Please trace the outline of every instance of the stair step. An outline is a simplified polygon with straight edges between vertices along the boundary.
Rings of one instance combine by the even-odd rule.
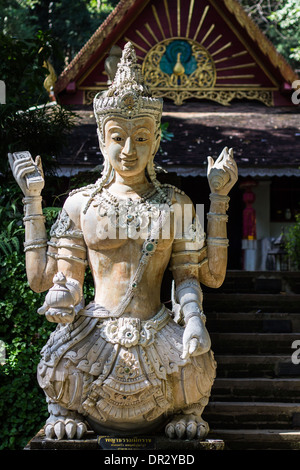
[[[222,311],[233,312],[237,312],[242,311],[247,312],[255,310],[279,312],[283,311],[296,313],[300,311],[300,295],[294,294],[267,294],[245,293],[231,293],[213,292],[215,293],[205,292],[203,305],[205,313],[212,312],[218,312]]]
[[[221,333],[211,333],[212,350],[217,354],[223,353],[235,353],[239,352],[244,354],[247,353],[255,353],[259,354],[266,353],[286,353],[290,352],[293,353],[292,345],[296,340],[300,341],[300,333]]]
[[[244,402],[209,402],[203,413],[203,418],[208,421],[210,428],[213,429],[217,427],[224,426],[228,429],[237,429],[241,428],[254,429],[267,429],[271,427],[275,429],[291,429],[300,427],[300,404],[294,403]]]
[[[227,270],[226,277],[222,285],[217,291],[228,293],[245,292],[251,293],[255,292],[260,293],[278,293],[283,291],[289,293],[300,294],[300,272],[282,271],[279,272],[275,271],[255,271]],[[211,289],[203,286],[203,291],[211,292]]]
[[[298,332],[300,331],[300,306],[299,308],[299,313],[281,312],[262,312],[258,310],[250,312],[211,312],[207,314],[207,327],[210,332],[257,332],[288,333],[293,331]]]
[[[210,402],[223,401],[245,401],[254,402],[261,401],[268,402],[279,401],[284,403],[288,402],[293,403],[300,403],[300,378],[282,378],[278,379],[258,378],[218,378],[218,375],[212,387]]]
[[[256,377],[269,378],[300,377],[300,364],[294,364],[291,360],[291,354],[285,355],[235,355],[219,355],[215,354],[215,359],[217,363],[217,377],[220,378],[249,378]]]
[[[208,436],[209,439],[220,439],[224,441],[225,445],[225,449],[232,450],[300,450],[300,430],[284,430],[274,429],[258,430],[246,429],[230,430],[220,428],[222,429],[215,429],[210,432]]]

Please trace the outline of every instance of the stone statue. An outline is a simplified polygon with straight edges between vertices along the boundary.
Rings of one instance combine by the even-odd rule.
[[[216,366],[202,308],[201,284],[217,288],[222,284],[226,271],[228,242],[226,228],[229,191],[237,179],[237,167],[231,150],[225,148],[216,162],[208,156],[208,179],[211,189],[206,238],[191,199],[175,186],[160,183],[156,178],[154,158],[160,144],[160,123],[163,101],[152,97],[143,80],[133,47],[127,42],[114,81],[106,92],[100,93],[94,98],[94,111],[98,126],[99,144],[104,157],[104,167],[101,178],[96,183],[71,192],[47,240],[41,203],[41,193],[44,181],[40,156],[33,162],[28,152],[9,155],[12,171],[24,194],[26,270],[30,287],[36,292],[49,290],[39,313],[58,325],[41,352],[41,359],[38,369],[38,382],[46,394],[50,415],[45,426],[46,438],[81,438],[89,427],[99,434],[138,435],[163,429],[169,438],[204,439],[210,429],[201,416],[209,398],[215,375]],[[174,308],[171,312],[161,303],[160,292],[163,275],[168,266],[172,270],[174,281]],[[95,299],[85,307],[82,290],[86,265],[89,265],[94,279]],[[188,225],[183,219],[186,207],[191,207],[191,219]]]

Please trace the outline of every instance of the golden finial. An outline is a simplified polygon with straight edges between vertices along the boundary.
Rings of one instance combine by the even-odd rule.
[[[177,61],[173,69],[173,73],[178,76],[183,75],[185,73],[185,69],[182,64],[180,60],[181,52],[177,53]]]

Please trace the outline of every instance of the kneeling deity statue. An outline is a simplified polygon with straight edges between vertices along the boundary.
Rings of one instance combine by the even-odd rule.
[[[222,284],[226,274],[228,242],[226,227],[229,200],[228,193],[237,180],[237,168],[232,151],[225,148],[216,161],[208,156],[208,180],[211,192],[206,236],[195,207],[189,197],[175,186],[160,183],[156,177],[154,158],[160,146],[162,100],[152,96],[143,79],[132,43],[126,43],[114,80],[106,91],[97,94],[94,100],[94,110],[100,147],[104,158],[102,175],[96,183],[71,191],[47,239],[41,202],[44,180],[40,156],[34,162],[28,152],[8,154],[13,174],[24,194],[24,209],[26,270],[30,287],[36,292],[48,291],[38,312],[57,325],[42,350],[37,373],[38,381],[47,398],[49,414],[44,430],[47,439],[81,439],[89,428],[101,435],[143,435],[162,430],[168,438],[197,439],[203,440],[209,431],[209,426],[201,417],[208,402],[215,377],[216,367],[202,306],[201,284],[216,288]],[[173,274],[173,307],[171,312],[161,301],[161,287],[164,274],[168,267]],[[83,294],[84,275],[88,265],[93,277],[95,294],[94,301],[85,306]],[[185,219],[187,206],[191,209],[188,223]]]

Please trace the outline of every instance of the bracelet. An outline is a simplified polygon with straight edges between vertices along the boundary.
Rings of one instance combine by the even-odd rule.
[[[200,250],[181,250],[183,251],[173,252],[171,255],[172,258],[179,256],[188,255],[198,255],[200,254]]]
[[[23,243],[24,247],[31,246],[29,245],[36,244],[42,244],[46,243],[47,245],[47,239],[43,238],[39,238],[41,239],[35,239],[26,241]]]
[[[228,247],[229,245],[229,241],[227,238],[215,237],[208,237],[207,240],[207,245],[210,246],[221,246]]]
[[[29,250],[41,248],[46,248],[47,246],[47,240],[45,239],[39,239],[35,240],[31,240],[26,242],[24,242],[24,252],[26,252]]]
[[[226,214],[210,212],[208,213],[207,214],[207,219],[212,219],[217,218],[221,220],[222,221],[228,222],[228,215]]]
[[[32,214],[34,215],[30,215],[23,217],[23,222],[25,222],[40,218],[43,218],[45,221],[45,216],[42,214]]]
[[[195,279],[190,279],[183,281],[177,286],[176,287],[176,291],[177,293],[184,289],[193,287],[197,289],[198,291],[202,292],[201,289],[199,282]]]
[[[172,266],[168,269],[171,271],[182,268],[194,267],[198,267],[199,265],[198,261],[197,263],[184,263],[177,266]]]
[[[204,313],[200,311],[201,312],[194,312],[187,314],[184,318],[186,324],[191,318],[196,316],[197,317],[202,319],[205,324],[206,321],[206,317]]]
[[[78,250],[85,252],[86,252],[86,247],[85,247],[81,245],[74,244],[70,244],[59,242],[58,243],[51,241],[49,241],[47,242],[48,246],[51,246],[57,249],[62,248],[69,249],[69,250],[73,249]]]
[[[225,203],[225,209],[228,210],[229,206],[230,197],[225,195],[221,195],[217,193],[210,193],[209,197],[210,199],[210,201],[219,202]]]
[[[26,196],[22,199],[22,203],[26,205],[27,204],[29,204],[33,202],[37,201],[41,202],[42,201],[42,197],[41,195],[37,196],[38,195],[34,196]]]
[[[226,195],[222,195],[217,193],[210,193],[209,197],[211,201],[222,202],[224,202],[229,203],[230,199],[230,197]]]
[[[47,256],[49,256],[57,260],[75,261],[86,266],[88,265],[88,264],[87,260],[82,259],[71,255],[59,255],[55,253],[47,252]]]

